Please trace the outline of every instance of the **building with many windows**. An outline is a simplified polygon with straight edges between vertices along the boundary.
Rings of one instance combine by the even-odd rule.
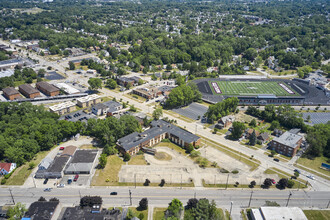
[[[302,142],[302,136],[295,134],[292,133],[287,131],[288,132],[283,133],[280,137],[276,137],[272,140],[271,145],[271,149],[276,151],[277,153],[285,155],[291,157],[295,155],[300,146]]]

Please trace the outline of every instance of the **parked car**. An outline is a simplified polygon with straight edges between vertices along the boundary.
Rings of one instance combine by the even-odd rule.
[[[79,176],[79,174],[76,174],[73,181],[76,182],[78,180]]]
[[[72,182],[72,178],[69,178],[67,182],[69,184],[73,183]]]
[[[306,177],[311,179],[314,180],[315,180],[315,177],[311,175],[307,175]]]
[[[47,184],[48,180],[48,178],[46,178],[43,183],[43,184]]]
[[[272,180],[272,183],[275,184],[276,184],[276,182],[273,178]]]
[[[57,187],[60,188],[66,187],[65,186],[65,184],[58,184]]]
[[[273,160],[277,162],[279,162],[279,159],[275,158]]]
[[[44,192],[49,192],[53,189],[51,188],[46,188],[45,187]]]
[[[300,170],[296,169],[293,171],[296,172],[300,174],[301,174]]]
[[[117,195],[119,193],[115,192],[111,192],[110,195]]]
[[[64,147],[60,147],[59,150],[64,150],[65,148]]]

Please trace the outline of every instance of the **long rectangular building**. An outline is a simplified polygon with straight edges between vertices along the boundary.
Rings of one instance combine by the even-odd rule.
[[[88,107],[96,104],[101,102],[101,97],[99,95],[95,94],[91,95],[90,95],[80,98],[77,99],[77,105],[80,107]]]
[[[184,147],[190,144],[194,146],[200,145],[200,137],[197,136],[189,132],[163,120],[155,120],[151,122],[151,128],[141,133],[135,132],[126,136],[122,138],[117,141],[117,145],[122,153],[128,153],[132,155],[136,154],[141,148],[146,147],[151,147],[157,144],[166,138],[177,144],[182,147]]]
[[[48,83],[44,81],[40,81],[42,82],[37,82],[36,85],[37,89],[41,91],[43,93],[49,96],[54,96],[59,95],[60,91],[60,89],[51,84]]]
[[[24,84],[19,86],[19,92],[21,92],[25,97],[30,98],[34,98],[40,96],[40,92],[36,89],[31,86],[31,85],[28,84]]]
[[[8,88],[5,88],[1,91],[3,91],[3,94],[7,99],[12,100],[19,98],[20,98],[20,94],[15,88],[11,87],[6,87]]]

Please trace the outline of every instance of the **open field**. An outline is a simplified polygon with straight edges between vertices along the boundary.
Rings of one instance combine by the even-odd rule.
[[[250,96],[261,94],[273,94],[277,96],[295,96],[300,95],[295,91],[290,87],[290,86],[283,82],[281,84],[277,82],[269,81],[262,81],[264,82],[256,81],[209,81],[209,84],[212,91],[214,95],[252,95]],[[288,88],[292,93],[291,94],[283,88],[282,89],[281,85]],[[218,90],[211,84],[215,84],[218,85],[219,91],[215,91]]]
[[[134,155],[134,157],[133,155],[129,161],[128,160],[128,165],[147,165],[147,163],[145,159],[144,160],[144,155]]]
[[[163,219],[164,217],[164,212],[165,212],[167,208],[154,208],[153,214],[153,218],[154,220]]]
[[[308,220],[326,220],[330,219],[330,210],[303,210],[303,211],[306,216]]]
[[[298,168],[304,169],[310,172],[320,176],[326,179],[330,180],[330,171],[325,170],[320,168],[322,163],[327,163],[327,159],[324,157],[317,157],[313,160],[307,159],[309,158],[304,158],[300,157],[296,162],[295,166],[300,167]],[[298,165],[302,165],[309,168],[311,168],[307,170],[306,168]],[[316,171],[325,175],[321,175],[315,172]],[[313,171],[314,169],[315,171]]]

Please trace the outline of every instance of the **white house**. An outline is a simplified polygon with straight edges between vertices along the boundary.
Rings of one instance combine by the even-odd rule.
[[[0,175],[5,175],[11,173],[16,167],[16,163],[0,163]]]
[[[45,158],[44,158],[38,166],[38,169],[41,170],[47,170],[50,165],[51,164],[53,160],[51,158],[47,157]]]

